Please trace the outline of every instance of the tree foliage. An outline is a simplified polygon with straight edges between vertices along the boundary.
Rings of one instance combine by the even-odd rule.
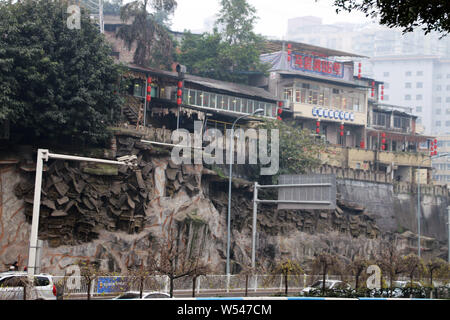
[[[136,45],[136,50],[134,54],[134,63],[144,67],[155,67],[165,69],[170,67],[173,61],[174,51],[174,45],[166,24],[168,20],[168,16],[174,12],[177,4],[175,0],[136,0],[122,6],[120,15],[123,22],[130,20],[132,24],[127,24],[120,27],[116,36],[124,40],[130,50],[134,42]],[[149,8],[153,9],[154,13],[147,12]]]
[[[301,174],[305,173],[310,169],[318,167],[322,163],[318,155],[325,150],[325,146],[322,140],[317,139],[309,130],[302,130],[295,126],[295,122],[289,122],[274,120],[267,120],[259,127],[269,130],[279,130],[279,174]]]
[[[9,119],[13,127],[24,134],[28,140],[39,137],[58,140],[62,139],[91,142],[100,142],[108,136],[106,127],[118,118],[121,100],[114,92],[121,71],[109,55],[111,50],[85,11],[81,16],[81,29],[67,29],[66,15],[67,5],[64,1],[36,0],[26,0],[15,3],[0,2],[0,120]]]
[[[369,16],[375,17],[379,16],[381,24],[385,25],[391,28],[396,27],[403,28],[404,32],[410,32],[419,27],[422,27],[426,34],[432,31],[436,31],[446,35],[450,30],[450,1],[446,0],[335,0],[333,4],[337,7],[336,12],[345,11],[360,11]]]
[[[260,61],[260,55],[264,38],[254,32],[254,23],[257,19],[256,14],[256,10],[244,0],[221,0],[221,11],[220,9],[215,29],[210,33],[205,33],[201,35],[194,35],[189,32],[185,32],[184,38],[181,44],[180,53],[178,57],[179,62],[187,66],[189,72],[193,74],[225,81],[244,83],[248,83],[250,75],[259,74],[264,74],[268,71],[268,66]]]

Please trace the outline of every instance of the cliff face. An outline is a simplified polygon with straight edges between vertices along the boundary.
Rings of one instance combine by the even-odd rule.
[[[226,254],[228,182],[215,172],[198,165],[174,165],[167,150],[141,143],[133,134],[117,133],[112,149],[106,153],[112,157],[134,154],[138,156],[138,167],[134,170],[123,167],[97,166],[59,161],[49,162],[44,175],[39,236],[45,242],[42,257],[42,271],[54,274],[63,274],[65,268],[79,260],[97,260],[105,271],[124,272],[133,265],[145,264],[149,256],[155,254],[151,249],[154,242],[161,237],[170,220],[175,222],[179,237],[191,246],[201,247],[203,258],[217,273],[224,273]],[[276,210],[276,206],[260,205],[258,210],[257,263],[267,265],[285,257],[306,261],[310,260],[316,252],[331,251],[349,259],[355,255],[372,256],[377,252],[380,241],[391,237],[390,229],[384,226],[384,212],[369,212],[364,201],[356,203],[346,194],[338,200],[338,208],[334,211]],[[24,165],[15,165],[2,170],[2,205],[0,209],[0,264],[7,265],[17,260],[22,265],[26,264],[29,234],[34,182],[34,172],[24,172]],[[253,189],[251,183],[236,179],[234,183],[232,202],[231,251],[232,271],[237,272],[250,264]]]

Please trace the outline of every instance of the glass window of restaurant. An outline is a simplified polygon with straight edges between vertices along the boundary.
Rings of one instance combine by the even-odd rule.
[[[336,108],[346,110],[361,112],[365,112],[365,93],[360,91],[334,88],[326,85],[318,85],[307,83],[296,83],[295,93],[292,92],[292,88],[284,88],[284,100],[294,101],[295,103],[310,104],[320,106],[327,108]]]

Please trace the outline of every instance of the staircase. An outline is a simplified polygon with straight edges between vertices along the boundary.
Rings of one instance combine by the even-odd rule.
[[[129,123],[133,125],[136,125],[138,120],[139,114],[139,108],[143,108],[143,104],[141,100],[138,98],[130,96],[126,96],[125,99],[125,103],[123,107],[122,111]]]

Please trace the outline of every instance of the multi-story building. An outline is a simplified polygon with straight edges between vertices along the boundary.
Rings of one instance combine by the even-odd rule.
[[[394,106],[380,100],[382,82],[368,78],[354,76],[354,60],[362,57],[353,54],[300,43],[271,41],[267,50],[271,52],[261,55],[261,60],[271,64],[270,76],[260,80],[257,84],[284,101],[285,114],[290,115],[298,127],[310,130],[325,140],[329,146],[330,154],[323,156],[324,163],[336,167],[370,171],[383,173],[390,182],[396,181],[415,182],[414,174],[420,166],[424,172],[424,183],[429,182],[431,164],[427,142],[433,138],[420,135],[416,130],[416,117],[401,106]]]
[[[438,157],[433,162],[433,179],[435,184],[442,185],[450,185],[450,157]],[[450,135],[446,135],[442,136],[439,136],[437,145],[439,150],[438,155],[445,153],[450,153]]]

